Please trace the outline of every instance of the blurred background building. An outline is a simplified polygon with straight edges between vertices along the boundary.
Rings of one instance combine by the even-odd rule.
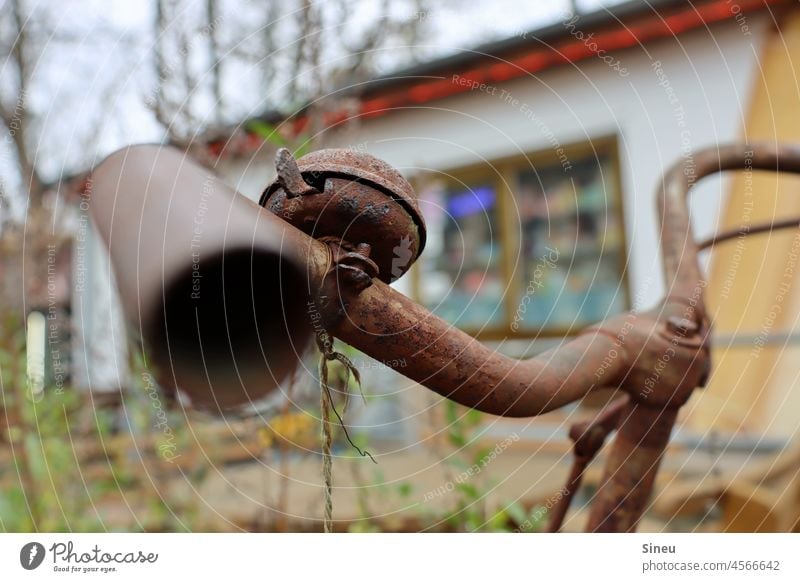
[[[544,350],[588,324],[625,310],[652,307],[664,296],[654,192],[665,169],[706,146],[742,140],[793,141],[798,132],[796,76],[792,50],[799,15],[788,3],[636,2],[572,18],[370,80],[349,91],[355,101],[340,111],[327,112],[326,146],[359,148],[389,161],[415,183],[429,230],[429,244],[413,275],[397,285],[450,322],[514,355]],[[687,409],[687,427],[703,435],[711,425],[725,432],[790,438],[796,430],[797,367],[792,363],[794,318],[785,308],[769,331],[765,349],[754,354],[754,342],[768,317],[795,236],[788,233],[742,242],[708,253],[709,286],[716,331],[715,373],[710,388]],[[794,178],[744,177],[712,179],[698,186],[692,205],[698,239],[725,228],[788,212],[791,198],[782,191],[798,184]],[[218,167],[239,190],[256,200],[272,175],[272,151],[256,142],[222,141]],[[300,133],[307,120],[302,114],[287,123]]]
[[[800,139],[800,7],[791,0],[667,0],[525,8],[503,1],[474,13],[457,5],[389,2],[379,7],[344,2],[337,8],[304,2],[292,10],[271,2],[269,15],[247,2],[154,2],[147,15],[125,8],[108,40],[95,27],[82,37],[20,3],[7,3],[6,36],[16,91],[3,97],[9,153],[1,163],[19,170],[3,183],[6,251],[1,265],[7,297],[16,297],[40,348],[34,367],[43,386],[66,384],[92,395],[122,395],[138,382],[129,365],[128,342],[103,244],[87,220],[86,171],[112,148],[134,141],[166,141],[182,147],[254,201],[273,177],[275,149],[282,144],[301,152],[322,147],[345,147],[374,154],[398,168],[415,186],[428,228],[428,245],[421,259],[395,287],[508,356],[529,356],[559,344],[589,324],[626,310],[651,308],[664,296],[654,192],[665,169],[704,147],[738,141],[792,142]],[[789,291],[776,298],[798,246],[794,232],[737,240],[706,255],[708,298],[715,329],[714,368],[710,383],[685,406],[664,479],[681,482],[689,475],[695,488],[665,496],[668,508],[682,507],[699,495],[700,517],[721,498],[719,482],[708,491],[697,485],[735,473],[743,463],[793,448],[800,402],[797,320],[800,298],[792,272]],[[411,474],[433,491],[442,478],[431,473],[451,452],[436,445],[463,410],[447,411],[439,398],[363,355],[350,353],[370,396],[368,406],[356,406],[347,419],[380,452],[390,485]],[[559,486],[566,469],[569,423],[605,403],[610,392],[533,420],[482,418],[468,440],[491,444],[515,435],[520,439],[496,467],[503,481],[491,487],[492,498],[543,499]],[[691,208],[698,238],[723,229],[799,213],[796,178],[744,174],[706,180],[696,188]],[[91,70],[88,97],[78,92],[69,114],[96,120],[66,134],[45,117],[67,82],[59,68],[75,69],[49,54],[54,42],[107,47],[116,57]],[[315,367],[312,353],[293,397],[300,409],[314,401]],[[259,407],[267,419],[287,414],[285,393]],[[47,244],[30,256],[16,252],[26,240],[45,241],[35,233],[47,233]],[[257,473],[241,474],[236,493],[258,485]],[[318,486],[299,485],[295,501],[318,494]],[[35,40],[50,24],[58,33],[56,42]],[[398,501],[389,513],[396,516],[420,499]],[[33,66],[42,61],[50,68],[44,84]],[[144,64],[149,73],[140,79],[125,73]],[[366,511],[352,498],[341,511]],[[143,47],[136,38],[143,28],[149,32]]]

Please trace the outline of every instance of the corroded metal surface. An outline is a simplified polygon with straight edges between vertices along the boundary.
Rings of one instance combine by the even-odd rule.
[[[664,381],[651,392],[652,376],[642,376],[640,371],[656,370],[652,362],[635,365],[634,381],[626,380],[632,401],[626,410],[606,466],[604,480],[594,501],[588,527],[589,531],[634,531],[652,491],[655,475],[677,415],[677,411],[691,392],[691,384],[704,385],[711,365],[708,350],[710,331],[703,300],[704,281],[697,256],[700,246],[694,240],[688,209],[688,196],[694,185],[704,177],[726,170],[761,170],[800,173],[800,148],[769,143],[737,144],[707,148],[680,162],[666,172],[657,195],[658,208],[661,215],[661,237],[667,298],[658,313],[669,325],[668,329],[682,346],[699,346],[696,359],[682,362],[669,358],[659,375]],[[655,335],[639,339],[646,345],[662,339]],[[769,229],[794,226],[795,221],[784,221]],[[683,320],[694,321],[690,326],[678,324]],[[724,232],[718,240],[731,240]]]
[[[678,408],[663,408],[631,401],[621,411],[622,423],[618,430],[613,446],[606,461],[601,487],[592,505],[587,531],[594,532],[623,532],[634,531],[649,501],[657,472],[677,416]]]
[[[573,464],[562,495],[552,510],[548,524],[547,531],[551,533],[556,533],[560,530],[575,493],[580,488],[585,470],[603,446],[609,434],[617,429],[622,419],[622,414],[629,401],[629,397],[625,396],[608,405],[590,420],[573,424],[569,431],[569,436],[573,443]]]
[[[286,194],[287,198],[317,194],[324,188],[324,183],[319,190],[312,184],[306,182],[296,161],[287,148],[282,148],[278,150],[275,163],[277,176],[276,181]]]
[[[300,254],[302,232],[277,230],[261,220],[262,209],[234,191],[174,148],[135,145],[112,154],[96,167],[91,177],[88,201],[92,218],[108,246],[127,318],[135,335],[143,338],[148,345],[149,363],[157,371],[160,384],[172,393],[178,386],[197,408],[215,411],[230,411],[268,394],[291,372],[311,334],[304,324],[306,307],[307,261]],[[301,293],[281,293],[281,287],[300,289]]]
[[[514,360],[491,350],[386,285],[406,270],[424,246],[424,225],[409,185],[392,167],[363,153],[326,149],[295,161],[285,153],[278,155],[278,178],[262,196],[263,212],[172,151],[161,148],[132,148],[114,155],[97,169],[92,212],[109,245],[128,314],[156,349],[166,385],[179,386],[207,408],[240,406],[269,391],[292,368],[312,331],[322,340],[337,337],[387,365],[399,361],[411,363],[397,371],[448,398],[487,413],[515,417],[534,416],[576,401],[598,388],[619,387],[630,396],[620,410],[572,435],[587,460],[600,447],[613,419],[618,431],[590,517],[590,531],[633,531],[651,494],[654,479],[679,409],[709,376],[709,326],[703,302],[704,287],[686,205],[687,192],[700,177],[725,169],[746,168],[800,171],[800,149],[733,146],[697,153],[689,173],[685,162],[668,172],[658,198],[663,227],[662,240],[668,297],[649,312],[618,315],[591,327],[561,346],[527,360]],[[192,305],[197,202],[205,199],[208,218],[202,230],[201,278],[205,301]],[[397,237],[411,240],[405,264],[396,265]],[[231,285],[247,292],[227,298],[229,276]],[[202,197],[208,183],[214,195]]]
[[[356,179],[369,184],[398,201],[404,206],[417,224],[423,227],[424,223],[414,191],[405,178],[394,168],[384,161],[364,152],[351,149],[333,148],[314,151],[300,158],[296,163],[307,182],[321,184],[325,178],[337,176],[352,180]],[[265,196],[269,196],[275,184],[269,186],[265,192]],[[263,206],[264,199],[260,202]]]
[[[687,202],[687,198],[692,187],[704,177],[727,170],[762,170],[776,172],[800,173],[800,147],[765,142],[752,144],[735,144],[710,147],[694,154],[689,158],[677,164],[666,172],[661,182],[663,186],[657,191],[657,204],[662,218],[661,239],[664,262],[665,282],[669,295],[677,297],[689,297],[693,295],[698,282],[703,279],[697,259],[698,246],[693,237]]]
[[[387,283],[396,280],[407,271],[422,251],[425,241],[425,225],[410,184],[393,168],[384,162],[368,154],[347,149],[329,149],[313,152],[295,161],[287,150],[281,149],[276,159],[277,179],[265,189],[260,201],[261,205],[314,238],[337,237],[354,245],[366,243],[372,247],[372,259],[379,267],[378,278]]]

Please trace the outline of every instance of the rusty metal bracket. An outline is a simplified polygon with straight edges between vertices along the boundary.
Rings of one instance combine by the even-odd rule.
[[[562,494],[552,512],[547,531],[551,533],[557,533],[561,528],[564,519],[576,492],[580,488],[585,470],[594,459],[603,446],[609,434],[617,428],[621,420],[622,411],[629,401],[629,396],[625,395],[605,407],[592,419],[574,424],[570,427],[569,436],[573,443],[573,464]]]
[[[277,151],[275,164],[277,175],[276,181],[282,186],[288,198],[292,198],[319,193],[319,189],[305,180],[297,164],[297,162],[289,150],[285,148],[281,148]]]
[[[347,308],[351,300],[373,284],[373,279],[379,275],[379,269],[375,262],[370,259],[371,247],[366,243],[360,243],[354,247],[350,244],[335,237],[325,237],[319,240],[328,247],[330,263],[324,275],[318,299],[321,312],[325,314],[325,323],[330,326],[334,325],[346,314]]]

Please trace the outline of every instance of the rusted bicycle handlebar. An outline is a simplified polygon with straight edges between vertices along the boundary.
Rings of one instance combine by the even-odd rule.
[[[688,196],[693,186],[704,177],[727,170],[758,170],[778,172],[800,173],[800,147],[764,142],[749,144],[737,144],[709,147],[673,167],[665,173],[657,197],[658,206],[662,217],[661,239],[666,288],[669,296],[689,298],[698,284],[703,279],[697,257],[699,246],[693,238],[688,206]],[[790,222],[782,226],[791,226]]]
[[[677,169],[668,174],[661,200],[666,281],[671,291],[662,306],[648,313],[619,315],[591,328],[557,348],[527,360],[515,360],[494,352],[385,284],[410,266],[395,264],[391,250],[397,242],[415,258],[424,245],[424,225],[402,177],[378,159],[339,150],[318,152],[296,162],[284,152],[279,158],[278,178],[261,199],[269,211],[258,208],[173,149],[156,146],[134,146],[114,154],[97,167],[92,180],[92,216],[108,244],[127,314],[151,348],[162,386],[187,392],[195,406],[218,410],[233,410],[272,390],[293,369],[313,333],[322,343],[335,336],[386,364],[403,359],[409,363],[397,371],[452,400],[488,413],[505,416],[535,416],[577,400],[600,386],[622,387],[630,396],[590,521],[590,530],[633,530],[650,495],[653,480],[679,408],[708,373],[707,325],[701,293],[694,292],[702,283],[684,197],[693,183],[681,181]],[[718,171],[703,152],[698,159],[698,176]],[[655,374],[665,354],[670,354],[669,371]]]
[[[613,340],[603,333],[583,336],[529,360],[515,360],[490,349],[407,298],[377,278],[366,277],[366,288],[359,287],[358,255],[314,239],[268,211],[263,211],[175,150],[154,146],[135,146],[109,156],[94,172],[92,214],[109,246],[126,312],[150,347],[164,387],[186,391],[195,405],[210,409],[232,409],[275,387],[306,348],[306,339],[311,331],[339,338],[376,359],[387,363],[404,358],[410,363],[397,371],[454,401],[491,414],[507,416],[536,416],[581,398],[597,385],[593,378],[598,366],[613,348]],[[608,377],[621,375],[625,363],[620,359],[610,362]],[[205,207],[201,226],[192,220]],[[209,353],[202,346],[209,344],[216,353]],[[247,353],[237,354],[248,342]],[[256,377],[262,373],[261,390]]]
[[[694,239],[690,219],[688,200],[691,189],[702,178],[727,170],[764,170],[800,173],[800,148],[769,143],[756,143],[709,147],[678,163],[665,173],[657,197],[661,220],[661,241],[667,298],[664,304],[664,316],[683,318],[689,310],[695,315],[705,341],[709,333],[703,298],[705,283],[698,259],[699,246]],[[592,506],[588,531],[631,531],[635,529],[650,497],[658,468],[677,416],[677,408],[650,407],[646,399],[633,398],[621,412],[622,420],[612,449],[607,460],[602,483]],[[753,230],[752,234],[798,225],[789,220],[761,226]],[[725,233],[719,239],[727,241],[730,237]],[[737,229],[738,233],[750,234],[747,230]]]

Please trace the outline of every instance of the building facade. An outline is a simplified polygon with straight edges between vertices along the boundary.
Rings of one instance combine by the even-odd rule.
[[[546,350],[588,324],[623,310],[652,308],[664,295],[655,194],[662,172],[679,160],[691,165],[693,153],[710,146],[745,140],[795,141],[800,139],[800,9],[792,2],[706,0],[624,4],[610,12],[570,17],[538,31],[523,31],[511,38],[363,84],[353,96],[359,106],[331,116],[322,140],[326,147],[350,147],[390,162],[415,185],[428,228],[428,247],[411,272],[394,285],[442,317],[513,357]],[[800,404],[800,358],[794,357],[799,293],[790,291],[773,318],[770,314],[795,246],[795,233],[781,233],[735,244],[704,255],[709,276],[707,294],[716,331],[715,366],[710,385],[685,407],[682,431],[689,438],[715,428],[727,434],[769,434],[785,440],[795,432],[795,406]],[[745,207],[752,206],[752,221],[785,215],[798,201],[785,192],[799,185],[790,178],[727,176],[703,181],[695,189],[690,207],[698,239],[741,223]],[[213,144],[218,172],[241,192],[256,200],[273,176],[274,149],[257,138]],[[379,385],[404,399],[402,419],[428,407],[427,392],[383,369]],[[555,414],[524,426],[534,437],[564,430],[563,415]],[[390,424],[398,419],[378,419],[369,422]]]

